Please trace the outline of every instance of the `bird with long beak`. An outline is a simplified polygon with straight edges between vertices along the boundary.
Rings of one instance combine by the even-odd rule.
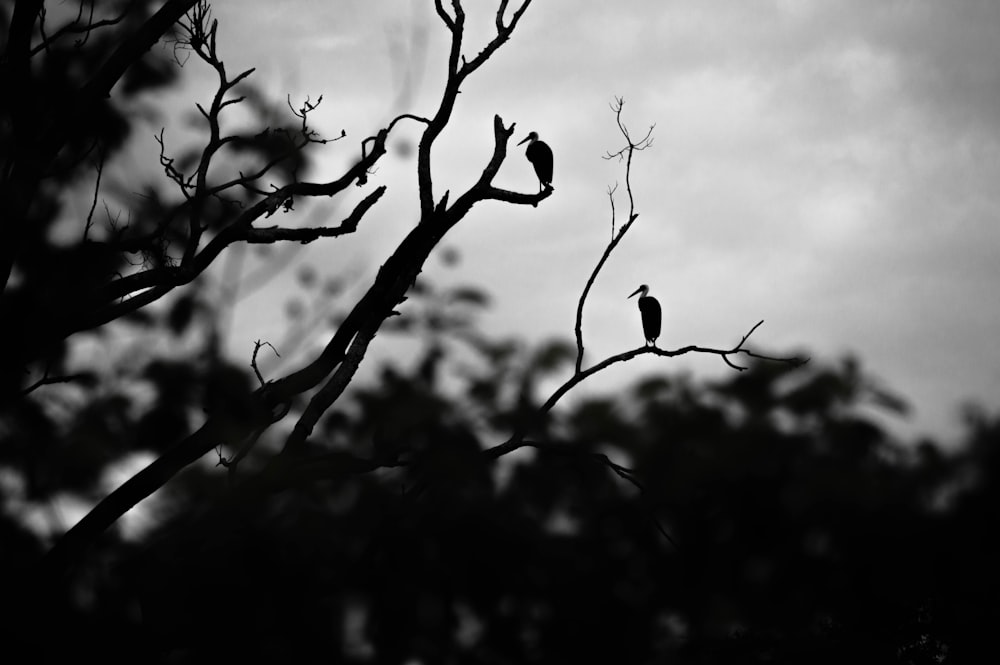
[[[540,185],[540,192],[546,189],[552,190],[553,188],[551,183],[553,175],[553,155],[552,151],[548,145],[539,139],[537,132],[532,131],[518,145],[529,142],[526,152],[526,157],[533,166]]]
[[[649,295],[649,287],[643,284],[630,295],[629,298],[633,297],[638,294],[641,294],[638,300],[638,304],[641,316],[643,331],[646,343],[655,347],[657,338],[659,337],[661,329],[661,307],[657,300],[653,297]]]

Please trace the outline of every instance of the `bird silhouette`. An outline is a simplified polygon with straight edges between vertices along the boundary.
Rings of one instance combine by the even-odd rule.
[[[537,132],[531,131],[518,145],[529,142],[525,155],[532,164],[539,180],[540,192],[544,189],[554,190],[551,183],[553,174],[553,154],[551,148],[545,143],[539,139]]]
[[[638,303],[646,343],[655,347],[657,338],[659,337],[661,329],[661,307],[657,300],[653,297],[648,295],[649,291],[648,285],[643,284],[630,295],[629,298],[633,297],[638,294],[641,294]]]

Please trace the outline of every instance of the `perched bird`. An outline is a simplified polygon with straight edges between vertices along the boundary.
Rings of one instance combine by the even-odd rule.
[[[532,131],[518,145],[529,142],[525,155],[532,164],[540,183],[540,192],[544,189],[554,189],[551,184],[553,173],[553,155],[552,151],[548,145],[539,139],[537,132]]]
[[[629,296],[629,298],[641,293],[638,302],[645,340],[649,344],[655,346],[656,339],[658,338],[661,330],[661,309],[660,305],[656,299],[648,295],[649,291],[649,287],[644,284]]]

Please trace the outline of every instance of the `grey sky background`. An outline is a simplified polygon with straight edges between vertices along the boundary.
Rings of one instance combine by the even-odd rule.
[[[434,153],[436,195],[459,192],[474,181],[491,154],[493,115],[517,123],[516,140],[535,130],[555,151],[554,195],[536,209],[482,203],[444,243],[462,252],[462,268],[448,272],[434,260],[424,274],[443,283],[477,283],[496,297],[483,322],[500,333],[571,339],[577,297],[611,234],[607,188],[623,178],[622,165],[600,157],[622,146],[609,105],[615,96],[625,97],[624,121],[639,136],[654,122],[655,145],[635,158],[632,184],[640,219],[605,267],[590,297],[584,325],[588,364],[643,343],[636,303],[625,296],[646,282],[665,310],[660,347],[733,345],[760,318],[766,321],[752,339],[756,349],[777,353],[805,350],[821,362],[854,352],[874,375],[912,401],[914,414],[890,425],[905,435],[921,432],[947,437],[956,432],[958,403],[971,398],[993,405],[1000,396],[1000,361],[995,350],[1000,313],[995,293],[1000,281],[1000,4],[990,0],[617,1],[535,0],[512,39],[464,86],[453,122]],[[335,175],[355,155],[358,143],[400,112],[432,115],[443,82],[448,34],[428,0],[246,2],[216,2],[222,52],[230,71],[256,65],[255,83],[275,99],[325,96],[314,121],[327,136],[346,130],[349,138],[326,148],[312,179]],[[230,340],[234,353],[248,356],[254,339],[279,340],[288,322],[279,314],[296,270],[304,265],[341,276],[360,294],[388,252],[417,220],[414,158],[399,147],[420,129],[411,122],[371,182],[390,189],[353,237],[310,245],[293,256],[293,269],[236,306]],[[713,377],[729,371],[716,357],[673,360],[642,358],[591,380],[590,392],[610,392],[647,373],[682,371]],[[466,0],[470,23],[465,53],[477,53],[492,26],[495,2]],[[495,184],[532,192],[538,185],[520,147],[510,154]],[[350,209],[347,201],[340,208],[322,203],[280,223],[335,223]],[[380,334],[367,363],[398,352],[397,339]],[[622,185],[617,200],[619,219],[628,208]]]

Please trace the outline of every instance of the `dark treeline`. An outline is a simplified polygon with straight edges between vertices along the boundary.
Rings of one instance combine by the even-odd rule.
[[[263,662],[518,662],[796,662],[965,663],[989,651],[997,578],[996,491],[998,421],[970,415],[966,439],[946,451],[929,441],[916,445],[894,441],[865,413],[901,408],[897,398],[875,389],[854,361],[794,368],[763,364],[711,384],[666,374],[644,380],[614,398],[585,400],[550,417],[524,456],[490,462],[481,453],[491,434],[537,407],[531,388],[544,375],[564,369],[571,354],[558,343],[531,350],[511,341],[492,342],[474,333],[466,304],[432,305],[401,333],[425,338],[424,350],[413,368],[385,367],[377,384],[356,391],[347,405],[331,413],[309,445],[324,472],[280,483],[284,490],[231,482],[223,468],[198,464],[169,485],[155,503],[156,525],[136,543],[112,532],[46,601],[40,632],[55,638],[32,643],[48,659],[92,652],[108,662],[214,662],[239,658]],[[38,432],[42,421],[64,448],[46,463],[6,446],[3,466],[30,472],[16,496],[8,483],[4,499],[43,498],[96,477],[111,459],[98,456],[112,430],[147,432],[140,423],[127,423],[127,389],[91,401],[68,422],[59,424],[39,411],[7,421]],[[138,373],[155,386],[158,400],[138,418],[168,432],[201,404],[196,391],[199,360],[152,360]],[[2,522],[5,573],[15,573],[43,548],[8,507]],[[357,468],[357,460],[391,458],[400,464],[369,473]],[[457,396],[442,389],[442,379],[459,373],[464,387]],[[456,339],[463,340],[463,362],[451,361]],[[123,450],[143,448],[139,439],[121,442]],[[7,606],[9,628],[22,608]],[[631,470],[617,474],[604,458]],[[427,303],[445,301],[424,289]]]

